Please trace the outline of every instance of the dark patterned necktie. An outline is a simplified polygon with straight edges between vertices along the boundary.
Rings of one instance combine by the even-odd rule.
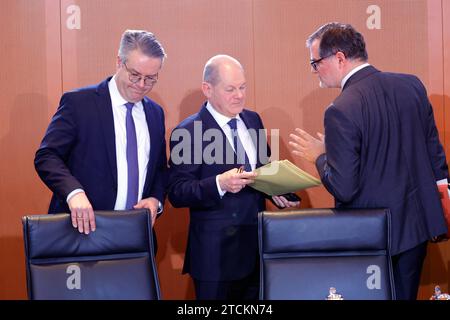
[[[231,118],[233,119],[229,120],[228,124],[231,129],[232,136],[234,148],[237,158],[237,163],[241,165],[244,165],[244,170],[247,171],[252,171],[252,169],[249,160],[242,143],[239,137],[237,129],[237,119],[235,118]]]

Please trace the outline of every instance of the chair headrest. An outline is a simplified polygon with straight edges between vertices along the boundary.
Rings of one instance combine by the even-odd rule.
[[[259,214],[260,239],[262,246],[263,253],[282,252],[325,251],[360,250],[384,250],[389,249],[390,236],[388,231],[390,222],[389,209],[308,209],[285,211],[264,211]]]
[[[149,214],[147,209],[140,210],[120,211],[95,211],[96,231],[92,232],[88,235],[80,233],[72,226],[70,214],[55,214],[33,215],[26,216],[22,218],[23,228],[29,230],[23,234],[28,234],[28,246],[29,258],[34,259],[41,259],[59,257],[62,255],[74,257],[94,255],[123,253],[124,252],[141,252],[148,251],[150,244],[148,239],[151,232],[151,225],[149,221]]]

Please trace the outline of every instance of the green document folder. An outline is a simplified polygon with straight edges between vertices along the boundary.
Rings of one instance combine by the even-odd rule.
[[[321,185],[321,181],[294,165],[288,160],[277,160],[263,166],[255,170],[258,174],[254,183],[248,185],[251,187],[269,195],[279,195],[304,189]]]

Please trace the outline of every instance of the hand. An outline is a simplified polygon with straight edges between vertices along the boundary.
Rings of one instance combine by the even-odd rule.
[[[69,208],[71,212],[71,218],[73,227],[78,228],[78,232],[88,234],[96,229],[94,212],[92,206],[84,192],[81,192],[74,195],[70,198],[68,202]]]
[[[432,237],[432,240],[431,238],[430,242],[434,243],[445,242],[443,241],[448,241],[449,239],[446,234],[442,234],[442,235]]]
[[[300,201],[294,201],[296,202],[290,201],[289,201],[283,196],[272,196],[272,199],[275,204],[280,208],[286,208],[299,207],[300,205]]]
[[[246,185],[254,182],[254,178],[257,176],[257,172],[243,172],[239,173],[239,169],[234,168],[219,175],[218,179],[220,187],[223,191],[231,192],[232,193],[236,193],[242,190]]]
[[[299,135],[290,134],[290,138],[294,141],[289,141],[289,145],[295,149],[292,152],[292,153],[305,159],[310,162],[315,163],[316,159],[321,155],[325,153],[325,137],[322,133],[317,133],[318,139],[312,136],[303,130],[298,128],[294,129]]]
[[[149,197],[141,200],[132,208],[137,209],[141,209],[145,208],[150,210],[151,216],[152,227],[154,226],[156,219],[159,206],[159,201],[158,199],[153,197]]]

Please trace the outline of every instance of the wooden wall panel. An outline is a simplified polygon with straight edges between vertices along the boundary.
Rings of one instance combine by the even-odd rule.
[[[16,0],[2,0],[0,37],[2,41],[1,49],[0,98],[1,103],[0,114],[0,257],[0,299],[17,299],[26,297],[24,250],[22,236],[21,217],[26,214],[47,212],[49,193],[36,175],[33,164],[34,154],[39,144],[49,120],[48,112],[50,104],[54,103],[61,91],[59,29],[59,2]]]
[[[444,75],[443,92],[445,123],[445,143],[447,159],[448,163],[450,160],[450,106],[450,2],[446,0],[442,0],[443,36],[443,66],[442,70]],[[442,267],[433,274],[440,280],[439,283],[443,284],[443,288],[447,290],[446,292],[450,292],[450,243],[445,243],[440,245],[443,259],[442,262]]]
[[[427,1],[427,12],[428,44],[425,48],[428,53],[428,66],[426,71],[428,74],[427,84],[428,95],[433,106],[436,122],[439,131],[441,142],[449,146],[446,142],[444,97],[443,86],[444,77],[443,68],[444,61],[443,56],[443,20],[442,1]],[[449,243],[442,243],[440,244],[430,244],[428,248],[428,252],[423,268],[420,291],[419,289],[419,299],[428,299],[433,291],[435,285],[440,285],[443,290],[447,290],[449,278],[446,271],[448,262],[450,258],[448,254]]]

